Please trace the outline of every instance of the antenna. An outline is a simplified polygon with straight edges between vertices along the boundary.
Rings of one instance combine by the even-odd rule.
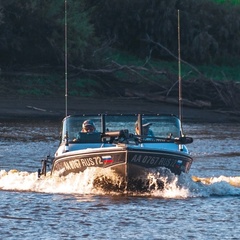
[[[68,98],[68,62],[67,62],[68,52],[67,45],[68,47],[67,40],[68,40],[67,37],[67,29],[68,31],[67,26],[68,28],[67,23],[67,0],[65,0],[65,114],[67,117],[68,113],[68,100],[67,102]]]
[[[182,87],[181,70],[181,57],[180,40],[180,12],[178,9],[178,73],[179,89],[179,118],[182,124]]]

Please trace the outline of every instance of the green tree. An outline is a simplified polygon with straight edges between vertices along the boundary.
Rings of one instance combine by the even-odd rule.
[[[222,58],[225,62],[238,57],[240,52],[240,5],[218,4],[213,1],[207,0],[126,0],[120,1],[116,0],[89,0],[87,5],[95,7],[91,18],[95,27],[97,36],[103,41],[109,41],[112,47],[127,51],[142,57],[146,57],[150,54],[155,57],[168,60],[172,58],[169,51],[177,56],[177,10],[180,9],[181,21],[181,41],[182,57],[186,60],[197,63],[202,63],[219,62]]]
[[[19,63],[24,64],[61,64],[64,60],[64,16],[65,18],[64,0],[20,0],[16,1],[10,1],[2,7],[3,23],[0,27],[0,38],[2,39],[0,47],[0,62],[3,64],[14,65]],[[92,45],[95,41],[94,36],[94,30],[93,25],[90,24],[87,12],[85,6],[85,0],[76,1],[68,0],[68,37],[69,59],[70,62],[82,64],[88,52],[92,50]]]

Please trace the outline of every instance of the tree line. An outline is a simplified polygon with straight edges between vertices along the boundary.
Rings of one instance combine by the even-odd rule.
[[[235,5],[208,0],[98,0],[67,0],[67,22],[68,30],[67,34],[68,54],[68,60],[70,64],[87,68],[96,68],[106,63],[107,56],[115,49],[143,58],[153,58],[167,60],[172,60],[178,53],[178,21],[177,10],[180,10],[181,55],[184,60],[199,64],[239,64],[240,48],[240,5]],[[40,65],[63,66],[64,60],[65,32],[65,0],[1,0],[0,5],[0,67],[9,69],[23,65],[27,66]]]

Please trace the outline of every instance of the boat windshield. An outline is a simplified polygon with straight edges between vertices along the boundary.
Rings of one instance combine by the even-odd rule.
[[[72,142],[79,140],[78,139],[80,135],[82,140],[85,134],[87,134],[90,141],[100,142],[101,140],[100,135],[108,132],[115,131],[125,130],[127,129],[130,134],[139,135],[136,131],[136,125],[142,123],[143,127],[144,126],[148,125],[155,137],[165,138],[170,137],[174,138],[176,137],[180,137],[182,133],[181,128],[180,120],[176,116],[170,115],[139,115],[135,114],[129,115],[110,115],[105,114],[101,115],[92,115],[72,116],[68,116],[63,120],[61,141],[65,141],[67,136],[68,140]],[[90,123],[94,123],[95,130],[94,132],[82,133],[83,122],[90,119]]]

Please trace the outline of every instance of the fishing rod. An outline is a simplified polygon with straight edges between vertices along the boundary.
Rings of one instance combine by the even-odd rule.
[[[65,116],[69,115],[68,114],[68,60],[67,62],[68,54],[68,47],[67,49],[68,44],[67,39],[68,41],[67,36],[67,32],[68,28],[67,21],[67,0],[65,0]]]
[[[180,37],[180,12],[178,9],[178,74],[179,90],[179,118],[182,125],[182,87],[181,70],[181,54]]]

